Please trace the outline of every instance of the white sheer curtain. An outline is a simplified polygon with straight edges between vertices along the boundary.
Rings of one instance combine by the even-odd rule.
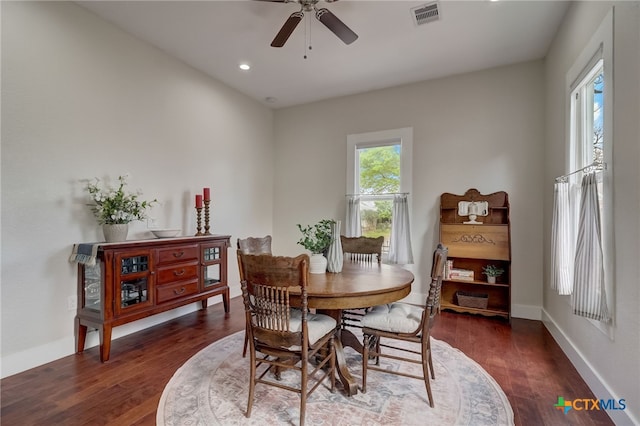
[[[580,214],[576,247],[573,292],[571,298],[571,302],[574,314],[605,322],[610,320],[606,299],[601,231],[600,211],[599,207],[596,172],[592,172],[585,175],[582,180],[582,186],[580,206]]]
[[[346,213],[345,232],[345,237],[361,237],[361,228],[360,205],[360,198],[357,196],[348,196],[347,199]]]
[[[394,196],[392,216],[392,226],[390,238],[389,257],[389,263],[404,264],[409,264],[413,263],[413,257],[411,245],[410,230],[408,202],[408,198],[406,194],[397,194]]]
[[[552,222],[551,249],[551,275],[550,284],[552,289],[557,290],[560,295],[570,295],[572,290],[573,282],[573,277],[574,241],[572,229],[572,223],[570,219],[571,213],[571,207],[569,189],[569,182],[565,181],[563,182],[556,182],[554,188],[554,198]]]

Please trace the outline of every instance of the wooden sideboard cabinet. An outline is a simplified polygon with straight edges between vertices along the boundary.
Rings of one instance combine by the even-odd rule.
[[[98,329],[100,339],[100,358],[102,362],[109,360],[112,328],[198,301],[205,310],[208,298],[221,294],[225,312],[229,313],[229,289],[227,281],[227,249],[230,245],[230,235],[211,235],[207,236],[129,241],[118,243],[99,243],[95,266],[78,264],[78,307],[75,322],[76,352],[81,353],[84,349],[88,327]]]
[[[441,300],[441,308],[460,312],[502,317],[510,321],[511,307],[511,250],[508,194],[502,191],[490,194],[481,194],[475,189],[470,189],[463,195],[445,193],[441,195],[440,218],[440,240],[448,249],[448,262],[442,287]],[[460,201],[486,203],[487,211],[482,211],[475,220],[481,224],[467,224],[469,216],[459,216],[459,205]],[[489,264],[505,271],[492,284],[482,272]],[[451,268],[458,270],[459,275],[448,273]]]

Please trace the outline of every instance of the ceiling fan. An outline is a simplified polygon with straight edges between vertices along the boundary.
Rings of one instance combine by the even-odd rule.
[[[339,38],[346,44],[352,44],[359,36],[354,32],[329,10],[325,8],[318,9],[316,5],[320,0],[259,0],[281,3],[298,3],[302,7],[299,11],[291,14],[271,43],[271,47],[282,47],[286,42],[304,16],[304,12],[315,12],[315,17]],[[338,0],[325,0],[326,2],[331,3]]]

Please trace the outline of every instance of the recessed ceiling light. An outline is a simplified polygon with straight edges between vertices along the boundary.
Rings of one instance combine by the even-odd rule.
[[[239,63],[239,68],[242,70],[246,71],[250,69],[251,68],[249,64],[245,63],[241,63],[240,65]]]

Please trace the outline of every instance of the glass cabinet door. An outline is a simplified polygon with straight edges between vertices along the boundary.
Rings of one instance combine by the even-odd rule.
[[[125,255],[117,255],[115,263],[116,286],[115,305],[117,314],[135,310],[152,304],[152,293],[151,256],[149,252],[142,252],[140,253],[128,253]]]
[[[101,292],[102,284],[102,270],[101,263],[99,261],[94,265],[83,265],[83,297],[81,303],[82,308],[94,310],[100,312],[102,309],[102,296]]]
[[[203,285],[205,289],[218,285],[221,281],[222,272],[221,267],[221,259],[222,247],[219,245],[213,245],[203,247],[203,269],[204,267],[203,276]]]

